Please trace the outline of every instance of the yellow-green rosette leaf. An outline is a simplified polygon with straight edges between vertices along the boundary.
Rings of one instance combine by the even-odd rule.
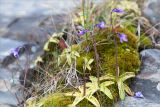
[[[135,77],[135,73],[133,72],[126,72],[123,74],[119,76],[121,77],[119,77],[122,81],[123,82],[128,79],[130,78]]]
[[[118,86],[119,94],[121,100],[124,100],[125,98],[125,93],[124,86],[123,82],[119,79],[117,82]]]
[[[113,99],[113,97],[109,89],[105,86],[103,85],[105,84],[101,84],[100,87],[100,91],[102,92],[111,99]]]
[[[134,91],[133,93],[130,88],[125,84],[124,85],[125,90],[128,95],[133,96],[134,95]]]
[[[86,99],[92,103],[95,107],[100,107],[100,104],[98,100],[93,96],[89,97],[86,97]]]
[[[46,42],[44,46],[43,50],[48,51],[49,51],[48,44],[49,46],[49,42]]]
[[[56,38],[53,38],[53,37],[49,39],[49,42],[52,42],[58,44],[59,42],[60,41]]]

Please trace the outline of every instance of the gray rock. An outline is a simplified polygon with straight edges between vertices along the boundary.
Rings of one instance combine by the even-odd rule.
[[[7,104],[14,105],[18,105],[18,102],[15,95],[13,94],[15,93],[10,93],[9,91],[7,92],[1,92],[0,90],[0,104]]]
[[[144,79],[149,79],[156,82],[159,82],[160,80],[159,75],[160,77],[160,50],[156,49],[149,49],[145,50],[140,53],[142,62],[140,74],[138,76],[139,78]]]
[[[144,98],[145,99],[130,97],[126,97],[124,101],[119,101],[121,102],[116,103],[114,107],[160,107],[160,104],[152,102],[151,101]]]
[[[160,8],[160,1],[158,0],[144,0],[144,2],[142,6],[143,6],[142,9],[142,11],[145,17],[146,16],[149,20],[150,18],[150,21],[154,24],[158,24],[156,23],[160,22],[160,10],[159,12]]]

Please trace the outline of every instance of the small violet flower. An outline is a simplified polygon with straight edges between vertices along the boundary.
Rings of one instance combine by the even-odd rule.
[[[115,8],[111,11],[113,12],[120,13],[124,13],[124,10],[119,8]]]
[[[79,36],[81,36],[87,33],[89,30],[79,30],[78,33]]]
[[[105,27],[105,22],[101,21],[100,23],[96,24],[96,28],[97,27],[101,29],[104,29]]]
[[[134,97],[139,98],[144,98],[143,94],[140,92],[136,92]]]
[[[117,33],[119,38],[120,38],[120,42],[123,43],[123,40],[125,42],[129,41],[128,40],[125,34],[121,33]]]
[[[11,54],[16,58],[20,57],[19,56],[19,52],[21,47],[17,47],[17,48],[11,50]]]

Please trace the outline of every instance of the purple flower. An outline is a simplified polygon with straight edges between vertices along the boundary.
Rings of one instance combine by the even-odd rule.
[[[96,24],[96,28],[97,27],[101,29],[104,29],[105,27],[105,22],[101,21],[100,23]]]
[[[139,98],[144,98],[143,94],[140,92],[136,92],[134,97]]]
[[[79,36],[81,36],[87,33],[89,30],[79,30],[78,33]]]
[[[113,12],[120,13],[124,13],[124,10],[119,8],[115,8],[111,11]]]
[[[121,33],[117,33],[119,38],[120,38],[120,42],[123,43],[123,40],[125,42],[129,41],[128,40],[125,34]]]
[[[11,54],[16,58],[20,57],[19,56],[19,52],[21,47],[17,47],[17,48],[11,50]]]

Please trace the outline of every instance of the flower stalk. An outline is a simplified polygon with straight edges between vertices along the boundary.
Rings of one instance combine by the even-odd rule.
[[[115,64],[116,78],[120,77],[119,76],[119,70],[118,57],[118,46],[116,38],[116,34],[115,33],[117,32],[114,32],[114,27],[113,22],[112,13],[115,11],[112,10],[110,18],[111,26],[111,31],[114,36],[114,40],[115,50]]]

